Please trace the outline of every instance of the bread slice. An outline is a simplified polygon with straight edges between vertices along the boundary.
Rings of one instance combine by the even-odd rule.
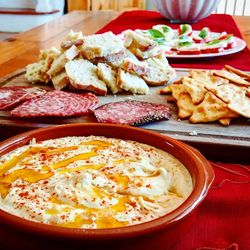
[[[69,80],[65,70],[62,71],[51,79],[54,87],[56,90],[60,90],[64,88],[69,84]]]
[[[142,62],[137,59],[127,58],[125,58],[121,66],[125,71],[136,74],[140,76],[141,76],[149,74],[150,69],[147,66],[144,62]]]
[[[163,85],[170,81],[175,75],[175,70],[169,66],[167,59],[163,59],[162,57],[159,58],[155,57],[153,58],[149,58],[146,60],[144,62],[149,69],[148,73],[144,75],[142,75],[143,79],[147,82],[148,85],[155,86]]]
[[[145,59],[159,55],[162,51],[161,47],[153,40],[147,37],[143,36],[143,35],[131,30],[126,30],[124,33],[125,38],[125,42],[124,43],[125,47],[129,49],[134,55],[140,59]]]
[[[48,49],[41,50],[39,55],[39,59],[42,60],[49,58],[55,59],[56,58],[60,56],[62,52],[58,49],[56,47],[52,47]]]
[[[84,37],[84,42],[81,50],[83,57],[89,60],[90,60],[96,57],[106,57],[106,56],[118,53],[124,49],[123,41],[112,33],[113,32],[108,32],[101,34],[97,34]]]
[[[122,50],[118,52],[113,54],[110,54],[106,56],[100,57],[96,57],[90,60],[92,63],[97,65],[99,63],[107,63],[111,65],[112,66],[116,67],[120,66],[123,61],[125,53],[124,50]]]
[[[106,95],[107,91],[107,89],[106,85],[103,81],[98,78],[97,73],[97,66],[86,60],[82,59],[75,59],[77,60],[70,61],[66,63],[65,68],[67,74],[69,78],[71,84],[75,89],[92,91],[99,95]]]
[[[72,41],[72,42],[76,41],[80,39],[83,39],[84,37],[81,31],[77,32],[74,32],[73,30],[69,30],[71,31],[66,35],[65,40],[66,41]]]
[[[28,81],[32,83],[48,83],[50,79],[48,74],[47,73],[47,72],[51,66],[53,59],[50,57],[45,58],[47,59],[43,59],[35,63],[27,65],[26,69],[26,73],[25,76]]]
[[[78,48],[74,45],[72,46],[62,54],[54,60],[51,66],[51,67],[47,73],[51,78],[53,77],[61,71],[64,67],[67,62],[74,59],[80,52]]]
[[[149,88],[143,79],[138,76],[137,75],[126,72],[124,70],[120,68],[118,71],[117,78],[117,85],[124,90],[132,92],[134,94],[146,94],[149,92]]]
[[[115,94],[121,91],[121,88],[117,85],[116,78],[116,71],[111,68],[112,67],[108,65],[103,63],[98,63],[97,68],[97,74],[101,80],[103,80],[111,91],[112,91],[113,94]]]

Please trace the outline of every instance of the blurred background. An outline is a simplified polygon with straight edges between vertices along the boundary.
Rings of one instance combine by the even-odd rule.
[[[122,11],[143,9],[154,10],[152,0],[0,0],[0,40],[8,38],[11,34],[25,31],[54,19],[71,11],[78,10],[87,10],[91,11],[100,10],[113,10]],[[236,15],[250,15],[250,0],[221,0],[220,4],[215,13],[226,13]]]

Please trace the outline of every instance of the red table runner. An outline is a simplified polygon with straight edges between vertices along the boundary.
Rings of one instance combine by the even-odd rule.
[[[165,24],[177,29],[178,24],[172,24],[166,19],[161,16],[158,12],[150,11],[132,11],[128,12],[125,12],[98,31],[98,33],[104,33],[102,32],[113,31],[116,35],[127,29],[148,29],[157,24]],[[210,58],[179,60],[173,59],[169,60],[171,65],[176,68],[193,68],[216,69],[220,69],[226,64],[228,64],[239,69],[243,70],[250,71],[250,52],[248,48],[245,48],[244,50],[235,54],[225,56]],[[232,16],[224,14],[213,14],[208,17],[199,21],[199,22],[192,24],[194,30],[200,29],[206,26],[210,28],[214,32],[220,32],[225,31],[233,34],[237,37],[242,38],[241,34],[237,26],[232,17]]]

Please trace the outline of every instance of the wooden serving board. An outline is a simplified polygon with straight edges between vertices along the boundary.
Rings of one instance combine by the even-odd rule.
[[[196,147],[209,158],[230,161],[235,161],[250,162],[250,158],[247,153],[250,149],[250,119],[241,118],[233,120],[229,127],[224,127],[218,123],[200,124],[192,124],[185,120],[179,121],[177,118],[177,109],[174,104],[170,104],[172,111],[172,118],[167,121],[161,121],[148,124],[140,127],[147,129],[153,130],[183,141]],[[8,111],[0,111],[0,138],[4,139],[15,134],[32,129],[55,125],[70,123],[79,123],[96,122],[96,118],[92,115],[80,117],[68,118],[48,118],[20,119],[11,117]],[[100,97],[100,104],[124,100],[138,100],[166,104],[166,96],[159,94],[159,90],[163,87],[151,87],[149,95],[132,95],[128,94],[108,95],[104,97]],[[25,79],[24,74],[25,70],[19,70],[0,79],[0,86],[27,85],[32,85]],[[177,70],[177,75],[183,75],[187,74],[187,70]],[[49,90],[52,86],[40,85],[35,85]],[[198,135],[191,135],[194,131]]]

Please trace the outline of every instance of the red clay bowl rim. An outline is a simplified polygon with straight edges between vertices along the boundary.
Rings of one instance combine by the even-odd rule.
[[[108,129],[113,129],[128,130],[134,133],[142,133],[148,136],[153,136],[165,141],[172,146],[177,148],[185,153],[202,168],[196,168],[199,170],[196,178],[196,183],[193,191],[186,201],[175,210],[157,219],[140,224],[120,228],[100,229],[82,229],[66,228],[30,221],[11,214],[0,209],[0,223],[4,222],[16,229],[27,232],[31,232],[36,234],[61,238],[59,237],[74,239],[86,240],[97,239],[104,239],[132,237],[137,236],[144,235],[148,233],[156,232],[163,229],[174,225],[185,217],[187,217],[200,203],[205,197],[214,178],[214,173],[212,167],[200,152],[182,142],[176,140],[167,136],[151,131],[140,128],[137,128],[124,125],[104,124],[92,123],[84,124],[78,123],[80,124],[68,124],[37,129],[23,133],[6,140],[0,144],[0,155],[4,154],[9,147],[24,141],[27,143],[37,134],[56,130],[80,127],[88,127],[95,128],[100,127]]]

